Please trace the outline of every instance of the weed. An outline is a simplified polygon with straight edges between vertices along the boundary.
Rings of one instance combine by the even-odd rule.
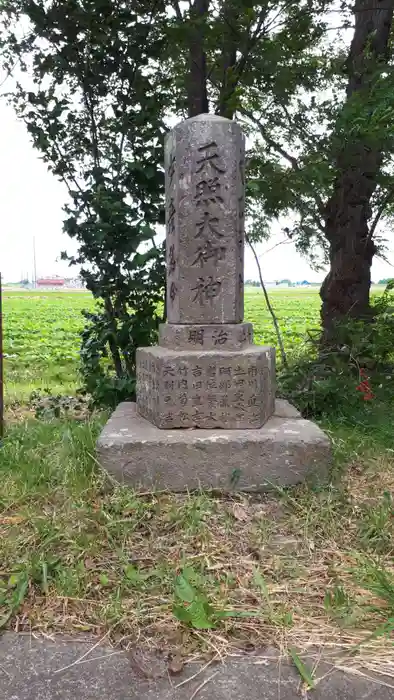
[[[306,691],[311,689],[312,690],[315,686],[315,682],[311,673],[298,654],[292,646],[289,651],[291,658],[298,671],[301,678],[304,684]]]
[[[336,585],[326,591],[324,598],[324,606],[326,611],[332,616],[349,624],[349,619],[354,610],[354,601],[342,585]]]
[[[394,531],[393,527],[394,507],[391,494],[386,491],[379,502],[371,505],[363,504],[361,507],[361,518],[359,528],[359,536],[362,546],[377,553],[391,553],[394,549]]]
[[[391,637],[394,631],[394,574],[385,567],[374,560],[365,558],[360,558],[359,563],[359,567],[355,572],[355,577],[363,587],[367,591],[372,594],[372,600],[364,602],[364,606],[369,613],[373,613],[380,617],[383,621],[376,625],[372,633],[367,636],[360,644],[364,644],[381,637],[386,638]]]

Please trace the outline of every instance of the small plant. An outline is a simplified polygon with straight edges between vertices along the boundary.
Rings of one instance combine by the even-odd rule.
[[[390,392],[390,381],[394,372],[393,356],[394,340],[394,285],[388,284],[384,293],[373,301],[371,319],[366,321],[350,319],[345,323],[337,324],[336,331],[337,342],[334,346],[322,348],[320,344],[320,331],[314,334],[310,333],[307,353],[288,368],[278,372],[278,383],[281,394],[295,403],[305,416],[325,416],[331,413],[349,414],[360,409],[360,403],[370,403],[373,399],[381,397]]]
[[[68,416],[75,418],[80,417],[85,417],[88,411],[88,400],[84,395],[80,394],[76,396],[69,396],[58,394],[53,394],[49,388],[45,388],[44,390],[38,389],[34,391],[30,394],[29,404],[34,409],[36,418],[47,420],[57,419]]]
[[[324,599],[324,605],[325,609],[333,618],[340,619],[346,619],[351,615],[353,608],[351,600],[348,594],[341,585],[336,585],[331,589],[327,590]]]
[[[251,617],[259,614],[255,612],[243,612],[220,610],[211,605],[203,589],[204,583],[203,577],[198,574],[191,567],[186,567],[177,575],[175,583],[175,602],[173,606],[173,614],[178,620],[187,624],[196,629],[213,629],[217,627],[224,618],[235,617]]]
[[[374,596],[374,602],[367,605],[368,612],[378,613],[383,618],[384,622],[376,628],[371,635],[365,639],[363,643],[384,636],[391,636],[394,630],[394,578],[392,573],[372,559],[363,559],[361,563],[360,569],[355,572],[355,577],[365,590],[369,591]]]
[[[220,618],[217,611],[209,602],[201,587],[201,580],[191,568],[186,568],[176,577],[175,588],[175,595],[176,601],[173,607],[173,614],[178,620],[187,624],[197,629],[208,629],[216,627]],[[197,588],[198,582],[200,584]]]
[[[11,575],[8,580],[9,581],[3,583],[0,578],[0,609],[4,607],[8,611],[0,617],[0,631],[6,626],[12,616],[17,612],[25,597],[28,587],[28,576],[24,573],[17,575]]]
[[[362,505],[362,517],[359,528],[359,535],[360,541],[365,548],[372,549],[378,553],[384,553],[392,551],[394,548],[392,523],[394,516],[394,506],[390,492],[385,492],[380,503],[374,504],[373,506],[367,505]]]
[[[305,691],[314,689],[315,685],[315,681],[312,674],[306,666],[294,648],[290,646],[289,652],[292,660],[303,682]]]

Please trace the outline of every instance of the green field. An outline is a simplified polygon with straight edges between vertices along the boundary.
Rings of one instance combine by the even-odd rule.
[[[19,396],[26,396],[34,388],[50,388],[54,391],[71,391],[79,383],[77,377],[80,334],[83,325],[82,308],[92,308],[94,302],[88,293],[70,292],[13,292],[5,290],[3,297],[5,372],[6,395],[10,399]],[[320,302],[317,289],[280,289],[269,292],[281,328],[286,350],[290,354],[300,348],[305,341],[306,330],[318,327]],[[245,296],[245,319],[254,323],[255,343],[277,345],[273,324],[260,289],[247,289]]]
[[[8,398],[28,394],[33,388],[46,387],[56,390],[63,388],[68,391],[74,387],[77,381],[77,372],[81,329],[83,325],[82,309],[93,306],[92,297],[87,293],[39,292],[11,292],[5,291],[3,295],[3,313],[5,368],[5,391]]]

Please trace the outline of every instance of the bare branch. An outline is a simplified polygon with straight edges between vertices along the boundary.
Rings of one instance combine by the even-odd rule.
[[[378,209],[369,229],[369,233],[367,242],[372,239],[378,224],[381,218],[382,217],[387,206],[394,197],[394,187],[389,189],[380,206]]]
[[[261,286],[263,291],[266,303],[274,325],[277,337],[283,364],[283,365],[287,370],[288,366],[287,356],[286,354],[281,333],[276,315],[270,301],[263,279],[261,267],[259,259],[256,251],[252,243],[246,234],[245,238],[254,256],[258,270],[259,277]]]
[[[235,90],[239,82],[246,67],[252,51],[254,47],[261,35],[261,30],[267,15],[266,8],[263,8],[260,13],[256,28],[253,34],[249,34],[251,23],[249,23],[248,31],[248,36],[245,48],[238,62],[236,61],[237,47],[236,41],[233,45],[225,62],[224,80],[220,98],[219,113],[223,115],[223,101],[226,100],[228,102]],[[231,30],[236,39],[237,33],[229,19],[229,13],[227,13],[225,7],[224,16],[224,20]],[[233,71],[230,88],[229,90],[227,84],[227,76],[231,68]],[[232,118],[232,113],[229,118]]]
[[[246,109],[242,108],[241,112],[257,126],[258,126],[259,130],[265,141],[289,162],[294,170],[301,171],[296,157],[293,156],[289,153],[276,141],[268,134],[265,128],[260,119],[254,116],[252,112]]]
[[[177,19],[180,21],[184,20],[182,14],[178,0],[172,0],[172,4],[174,9],[176,13]]]
[[[294,5],[294,0],[286,0],[275,16],[270,21],[267,26],[267,30],[271,29],[273,26],[277,18],[288,8],[292,5]]]
[[[278,247],[282,245],[284,245],[291,244],[293,241],[286,238],[287,239],[278,242],[273,246],[267,250],[263,252],[263,255],[266,255],[274,250]]]
[[[305,129],[303,129],[300,125],[296,123],[293,115],[291,115],[284,104],[281,104],[280,106],[286,117],[289,126],[293,133],[298,130],[299,137],[304,141],[304,143],[313,148],[315,145],[311,140]]]

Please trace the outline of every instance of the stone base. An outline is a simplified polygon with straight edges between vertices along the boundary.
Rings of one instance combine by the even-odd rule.
[[[121,403],[106,425],[97,443],[99,461],[103,468],[119,481],[139,490],[145,491],[154,489],[180,492],[198,489],[228,491],[235,489],[256,492],[268,490],[273,485],[284,487],[312,478],[320,482],[326,480],[331,457],[331,448],[329,439],[315,424],[302,418],[296,409],[285,401],[277,400],[274,414],[261,429],[244,430],[173,429],[167,430],[159,429],[137,414],[135,403]]]
[[[239,352],[213,351],[177,351],[157,346],[138,349],[136,357],[137,371],[137,410],[140,415],[160,429],[242,429],[260,428],[273,413],[275,390],[275,348],[251,345]]]

